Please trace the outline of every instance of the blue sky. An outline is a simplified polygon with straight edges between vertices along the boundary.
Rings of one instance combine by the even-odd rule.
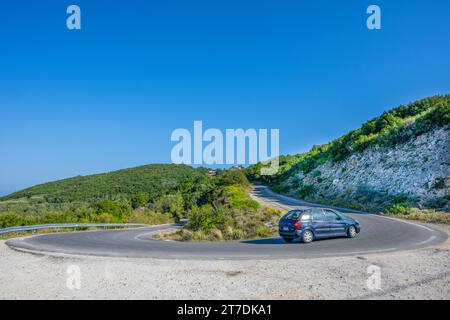
[[[107,171],[150,163],[170,162],[171,132],[177,128],[192,128],[194,120],[202,120],[205,128],[280,128],[281,154],[307,151],[312,145],[324,143],[345,133],[389,108],[431,95],[450,92],[450,2],[446,0],[422,1],[394,0],[297,1],[193,0],[126,1],[44,0],[36,1],[4,0],[0,12],[0,195],[34,184],[67,177]],[[382,30],[372,32],[366,28],[366,7],[375,3],[382,8]],[[69,31],[66,27],[66,7],[71,4],[79,5],[82,12],[82,31]]]

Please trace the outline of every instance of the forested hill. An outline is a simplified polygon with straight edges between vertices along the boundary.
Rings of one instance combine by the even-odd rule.
[[[276,191],[308,200],[363,209],[383,209],[389,206],[399,205],[449,209],[448,187],[450,168],[449,136],[450,118],[450,95],[431,97],[400,106],[385,112],[381,115],[364,123],[361,127],[346,134],[327,144],[315,146],[307,153],[280,156],[280,170],[276,176],[260,176],[261,163],[245,169],[249,179],[262,182],[270,186]]]
[[[121,222],[144,223],[152,225],[173,222],[185,217],[190,221],[178,236],[183,240],[234,240],[273,236],[276,232],[276,228],[279,217],[278,211],[263,207],[249,197],[250,184],[242,170],[216,170],[211,173],[209,169],[171,164],[154,164],[101,174],[76,177],[38,185],[15,193],[0,199],[0,228],[23,225],[53,223],[85,223],[90,222],[99,223]]]
[[[153,164],[105,173],[85,176],[79,176],[38,185],[22,190],[1,198],[0,201],[24,198],[38,197],[50,203],[60,203],[76,201],[93,201],[104,198],[116,200],[132,199],[141,193],[145,193],[149,200],[154,199],[161,195],[173,193],[179,186],[190,182],[192,183],[205,175],[206,169],[201,168],[199,169],[184,165],[166,164]]]

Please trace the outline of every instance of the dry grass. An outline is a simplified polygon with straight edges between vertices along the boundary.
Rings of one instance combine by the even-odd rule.
[[[400,212],[395,212],[387,211],[386,215],[393,217],[406,219],[420,221],[429,223],[446,224],[450,225],[450,213],[441,211],[431,210],[423,210],[415,208],[408,208],[407,210],[403,210]]]
[[[179,230],[168,232],[160,232],[155,234],[155,238],[163,240],[188,241],[222,241],[245,240],[270,237],[277,235],[277,231],[278,221],[281,215],[281,211],[266,207],[256,209],[250,208],[239,208],[229,209],[228,214],[230,218],[226,224],[222,225],[218,225],[210,229],[204,230],[205,229],[192,230],[187,227]]]

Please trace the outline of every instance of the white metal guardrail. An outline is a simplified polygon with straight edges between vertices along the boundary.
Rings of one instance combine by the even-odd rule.
[[[114,227],[148,227],[148,224],[126,223],[96,223],[98,224],[92,223],[70,223],[68,224],[51,224],[33,225],[13,227],[4,228],[0,228],[0,235],[9,233],[27,231],[46,229],[72,228],[82,228],[97,227],[101,228]]]

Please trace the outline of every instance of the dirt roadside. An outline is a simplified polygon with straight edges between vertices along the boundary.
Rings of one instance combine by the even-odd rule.
[[[30,254],[13,250],[6,246],[4,241],[0,241],[0,299],[448,299],[450,295],[450,239],[440,245],[412,251],[333,258],[275,260],[213,260],[207,261],[187,260],[130,259]],[[440,229],[450,233],[450,226],[436,226]],[[79,282],[76,277],[78,270],[80,275]],[[381,282],[376,278],[379,272]]]

